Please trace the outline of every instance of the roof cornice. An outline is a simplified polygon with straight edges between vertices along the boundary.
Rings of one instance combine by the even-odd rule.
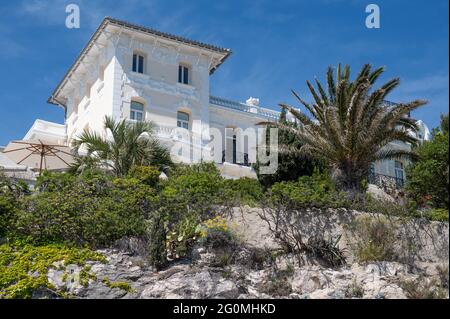
[[[211,75],[231,54],[231,50],[193,40],[145,27],[109,17],[105,17],[99,26],[89,40],[76,59],[57,86],[47,101],[48,103],[61,106],[66,108],[65,103],[58,101],[57,97],[62,88],[67,82],[71,75],[73,74],[80,64],[83,58],[85,57],[96,41],[108,25],[114,25],[118,27],[129,29],[135,31],[141,32],[173,41],[194,47],[208,50],[213,52],[222,54],[222,56],[217,64],[209,70]]]

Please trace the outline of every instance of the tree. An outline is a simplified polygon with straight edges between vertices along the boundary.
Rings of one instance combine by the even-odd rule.
[[[82,146],[87,150],[87,156],[79,157],[74,167],[79,169],[82,166],[109,168],[117,176],[123,176],[127,175],[131,168],[136,165],[151,165],[162,169],[166,166],[171,165],[170,155],[167,149],[160,144],[153,136],[154,125],[150,122],[137,122],[131,123],[124,120],[116,122],[110,117],[105,117],[104,124],[104,128],[111,136],[111,138],[101,136],[98,132],[86,131],[73,142],[77,154]]]
[[[278,158],[278,166],[277,171],[273,174],[259,174],[259,165],[258,161],[254,167],[259,181],[264,188],[268,188],[277,182],[286,181],[295,181],[302,176],[311,176],[316,168],[322,171],[325,167],[325,163],[322,161],[316,160],[306,156],[294,153],[281,153]],[[298,148],[302,145],[300,141],[296,139],[296,135],[289,131],[280,131],[278,137],[278,142],[282,145],[290,145]],[[298,124],[294,122],[289,122],[286,118],[286,108],[282,107],[280,116],[279,123],[297,128]]]
[[[385,103],[387,95],[401,83],[398,78],[392,79],[377,89],[373,89],[376,81],[384,71],[383,67],[373,70],[369,64],[365,64],[354,80],[350,81],[350,68],[347,64],[343,69],[339,63],[335,77],[333,68],[329,67],[327,73],[327,92],[316,78],[316,88],[307,80],[307,85],[314,101],[310,104],[304,101],[296,92],[291,90],[295,97],[309,112],[311,117],[289,105],[283,104],[300,123],[299,127],[294,127],[281,123],[264,122],[259,124],[273,125],[283,131],[292,132],[300,143],[300,147],[290,144],[280,146],[280,153],[295,153],[325,160],[329,165],[333,176],[339,186],[345,190],[361,192],[362,188],[362,183],[367,177],[371,163],[380,160],[398,158],[412,158],[415,154],[411,151],[399,150],[386,147],[390,142],[397,140],[414,145],[418,141],[408,133],[417,129],[415,121],[407,116],[412,111],[427,103],[422,100],[416,100],[408,103],[390,104]]]
[[[408,179],[406,187],[408,193],[418,204],[429,204],[436,208],[449,208],[449,142],[448,115],[441,116],[441,126],[433,130],[432,141],[426,141],[416,149],[420,159],[415,163],[407,167],[407,173]]]

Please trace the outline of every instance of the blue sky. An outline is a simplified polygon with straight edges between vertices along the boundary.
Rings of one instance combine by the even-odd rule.
[[[290,93],[291,87],[308,99],[305,81],[316,77],[323,79],[327,66],[343,62],[351,65],[355,74],[364,62],[387,67],[381,82],[399,76],[403,84],[388,98],[393,101],[406,101],[418,98],[429,99],[429,105],[415,112],[414,116],[425,121],[431,127],[438,125],[440,112],[448,112],[449,87],[448,0],[419,1],[403,0],[306,0],[302,1],[282,0],[199,1],[137,0],[119,1],[71,0],[20,0],[0,2],[0,146],[11,140],[22,138],[36,118],[63,123],[63,109],[45,103],[48,97],[103,18],[109,16],[232,49],[233,55],[211,76],[211,94],[244,102],[250,96],[259,97],[261,105],[276,109],[279,102],[296,103]],[[65,28],[65,6],[71,3],[79,4],[81,12],[81,28],[77,30]],[[378,4],[381,10],[381,29],[367,29],[365,25],[365,6],[370,3]]]

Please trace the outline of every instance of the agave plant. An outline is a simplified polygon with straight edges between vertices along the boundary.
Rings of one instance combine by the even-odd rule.
[[[354,80],[350,80],[350,67],[338,65],[336,75],[332,67],[327,68],[327,91],[316,78],[316,88],[307,80],[307,85],[313,97],[313,103],[307,103],[292,89],[293,96],[310,112],[310,116],[287,104],[280,104],[281,108],[286,108],[298,121],[300,125],[296,127],[285,125],[281,123],[263,122],[259,124],[277,127],[281,130],[292,132],[300,141],[302,146],[298,148],[287,145],[280,145],[280,152],[297,153],[326,160],[330,166],[332,175],[341,187],[346,190],[361,191],[362,182],[368,175],[370,164],[377,161],[386,159],[411,158],[416,154],[407,148],[397,149],[388,146],[389,142],[400,141],[413,145],[418,142],[411,134],[411,130],[417,130],[415,121],[408,116],[410,112],[425,104],[425,100],[417,100],[407,103],[386,103],[386,96],[401,83],[398,78],[393,79],[378,88],[374,88],[375,83],[384,70],[383,66],[374,70],[366,63]]]
[[[151,165],[159,167],[160,169],[171,164],[170,153],[153,136],[154,124],[150,122],[135,122],[131,123],[124,120],[116,122],[112,118],[107,116],[104,121],[104,125],[105,131],[109,133],[110,137],[103,136],[93,131],[89,130],[82,133],[78,138],[74,140],[73,145],[77,154],[82,147],[86,150],[87,154],[83,156],[78,156],[73,170],[80,170],[83,166],[92,167],[97,167],[110,169],[117,176],[123,176],[127,174],[133,165]]]

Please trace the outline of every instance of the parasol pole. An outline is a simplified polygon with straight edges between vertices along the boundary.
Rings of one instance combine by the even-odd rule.
[[[41,143],[40,159],[40,163],[39,176],[41,176],[43,162],[44,154],[44,146],[41,140],[38,141]]]

